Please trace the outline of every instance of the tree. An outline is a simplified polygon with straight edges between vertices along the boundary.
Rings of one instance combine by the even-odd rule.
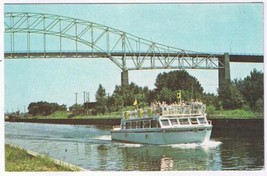
[[[104,114],[106,111],[107,101],[106,92],[104,88],[103,88],[101,84],[100,84],[96,93],[96,111],[99,113]]]
[[[109,97],[108,98],[107,107],[109,112],[115,112],[121,110],[123,107],[123,100],[121,96],[111,96]]]
[[[175,92],[165,87],[163,87],[159,92],[159,94],[157,96],[157,100],[161,101],[165,101],[167,103],[171,103],[177,100]]]
[[[222,85],[222,86],[218,91],[219,98],[222,104],[223,109],[229,110],[230,109],[236,109],[241,108],[245,105],[245,101],[243,97],[237,87],[237,86],[231,83],[226,83]]]
[[[60,111],[66,111],[66,105],[60,105],[56,103],[50,103],[41,101],[39,102],[33,102],[29,104],[28,108],[29,114],[33,115],[34,116],[38,115],[42,115],[46,116],[52,114],[53,112]]]
[[[258,99],[254,107],[254,111],[259,112],[263,112],[264,110],[264,103],[263,99]]]
[[[211,93],[204,93],[202,98],[201,101],[205,104],[209,106],[214,106],[210,109],[213,109],[214,107],[214,111],[217,109],[221,109],[221,105],[219,99],[218,101],[218,96]]]
[[[84,109],[82,105],[80,104],[73,104],[73,105],[69,107],[70,112],[71,111],[75,111],[74,110],[80,111]]]
[[[263,77],[264,77],[263,73],[255,69],[249,73],[251,74],[243,79],[245,80],[235,80],[234,82],[240,91],[244,98],[248,103],[251,109],[255,110],[255,106],[257,101],[261,99],[262,101],[264,98],[264,81]],[[258,106],[260,105],[258,104],[257,104]],[[259,107],[256,108],[259,109]],[[262,108],[263,110],[263,107]]]
[[[155,86],[156,86],[155,93],[153,94],[159,95],[161,96],[156,96],[158,101],[166,101],[168,98],[168,102],[171,101],[176,101],[176,92],[179,90],[183,90],[182,94],[182,98],[185,100],[197,99],[201,99],[203,93],[203,89],[198,80],[194,77],[190,75],[187,71],[183,70],[178,70],[180,71],[172,71],[168,73],[164,72],[165,73],[161,73],[157,76]],[[171,100],[169,96],[169,98],[165,97],[168,95],[164,95],[164,92],[169,94],[170,95],[174,96]],[[171,91],[172,93],[169,92]]]
[[[122,86],[116,86],[111,98],[114,104],[110,103],[109,110],[110,108],[115,109],[120,109],[127,106],[132,106],[135,99],[137,99],[137,101],[140,108],[140,106],[144,106],[147,104],[149,95],[150,95],[150,89],[149,91],[148,87],[143,87],[145,88],[140,87],[133,83],[128,84],[130,85]]]

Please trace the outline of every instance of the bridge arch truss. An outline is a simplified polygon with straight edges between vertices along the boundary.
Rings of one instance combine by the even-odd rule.
[[[96,23],[84,20],[55,15],[39,13],[11,12],[7,12],[4,19],[5,27],[5,59],[28,58],[105,58],[109,59],[124,71],[131,70],[154,69],[216,69],[223,68],[224,65],[217,56],[210,54],[200,53],[173,47],[161,44],[141,38],[113,28]]]

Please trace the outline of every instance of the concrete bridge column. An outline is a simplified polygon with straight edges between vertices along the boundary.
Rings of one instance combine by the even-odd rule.
[[[129,70],[123,70],[121,73],[121,86],[124,86],[129,85],[128,71]]]
[[[219,68],[219,89],[221,88],[224,83],[230,83],[230,60],[229,53],[224,53],[224,55],[221,59],[220,57],[219,59],[221,63],[219,63],[219,66],[224,68]]]

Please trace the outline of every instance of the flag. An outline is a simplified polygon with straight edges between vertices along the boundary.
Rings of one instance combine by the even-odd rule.
[[[137,104],[137,100],[135,98],[135,102],[134,100],[133,104],[135,107]]]
[[[181,99],[181,91],[180,89],[178,93],[177,91],[177,99]]]

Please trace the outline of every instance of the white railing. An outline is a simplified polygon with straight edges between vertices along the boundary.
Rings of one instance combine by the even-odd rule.
[[[183,115],[203,115],[205,114],[206,106],[203,104],[193,104],[193,103],[190,105],[176,105],[161,107],[161,114],[164,116]]]
[[[144,118],[159,116],[175,116],[194,115],[204,115],[206,110],[206,106],[203,104],[191,103],[193,104],[187,105],[169,105],[151,108],[149,108],[145,110],[140,109],[131,111],[124,111],[122,115],[124,119]]]

